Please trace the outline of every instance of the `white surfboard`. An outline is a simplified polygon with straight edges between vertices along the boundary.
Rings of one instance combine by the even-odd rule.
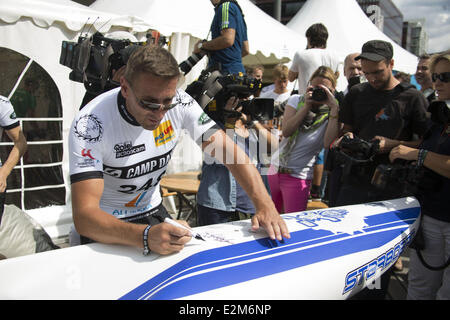
[[[377,280],[383,272],[390,268],[413,238],[417,230],[420,216],[420,206],[415,198],[409,197],[395,200],[287,214],[283,215],[292,237],[281,242],[270,240],[263,229],[255,233],[250,231],[250,220],[194,228],[207,240],[203,241],[194,239],[179,253],[168,256],[160,256],[154,253],[144,257],[139,249],[115,245],[106,245],[97,243],[52,251],[0,261],[0,299],[208,299],[271,299],[345,299],[366,287],[377,289]]]

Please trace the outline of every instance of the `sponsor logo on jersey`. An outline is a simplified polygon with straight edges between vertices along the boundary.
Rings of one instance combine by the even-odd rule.
[[[211,119],[204,111],[200,116],[198,120],[198,123],[199,125],[203,125],[210,122],[211,120]]]
[[[76,121],[75,126],[75,133],[78,138],[91,143],[100,141],[102,137],[103,133],[103,128],[101,122],[96,115],[83,115]]]
[[[15,111],[14,113],[13,111],[10,115],[10,119],[14,119],[13,120],[17,118]]]
[[[142,176],[154,172],[158,170],[166,167],[171,157],[172,149],[166,153],[159,156],[136,163],[126,167],[111,167],[104,164],[103,171],[104,173],[111,176],[122,179],[130,179]]]
[[[175,137],[175,133],[172,125],[170,120],[167,120],[159,125],[159,127],[155,130],[153,132],[155,144],[156,146],[160,146],[170,141]]]
[[[148,192],[144,191],[146,192],[141,193],[132,200],[124,205],[126,206],[124,207],[137,207],[146,194]]]
[[[78,168],[95,167],[95,166],[99,161],[100,160],[96,160],[94,156],[92,156],[91,151],[91,149],[84,149],[86,148],[82,149],[80,154],[74,152],[75,155],[83,159],[75,164]]]
[[[95,159],[91,154],[91,149],[82,149],[81,153],[82,157],[88,157],[93,160],[95,160]]]
[[[125,157],[140,153],[146,150],[145,145],[143,144],[137,146],[133,146],[131,141],[128,141],[123,143],[119,143],[114,146],[114,150],[116,151],[116,159]]]

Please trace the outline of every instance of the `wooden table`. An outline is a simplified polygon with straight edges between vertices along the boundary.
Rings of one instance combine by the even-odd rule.
[[[176,192],[180,204],[177,216],[177,219],[180,219],[183,207],[183,204],[186,204],[189,209],[191,210],[186,218],[187,221],[191,215],[194,214],[197,220],[197,213],[195,201],[190,200],[187,196],[197,194],[200,183],[198,179],[199,171],[195,171],[193,172],[184,172],[173,174],[168,174],[162,177],[160,184],[161,187],[167,189],[168,192]]]

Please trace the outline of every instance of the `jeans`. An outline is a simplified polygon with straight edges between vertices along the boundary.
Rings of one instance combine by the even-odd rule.
[[[410,255],[410,262],[408,280],[408,289],[407,300],[428,300],[441,299],[450,300],[450,266],[443,270],[435,271],[427,269],[419,259],[415,250],[411,250]],[[430,217],[426,215],[422,215],[421,230],[424,237],[425,247],[421,252],[425,262],[429,265],[436,267],[444,264],[450,258],[450,223],[438,220]]]

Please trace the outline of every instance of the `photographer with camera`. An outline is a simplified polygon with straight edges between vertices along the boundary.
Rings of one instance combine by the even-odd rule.
[[[418,138],[423,136],[427,128],[426,109],[428,104],[423,95],[410,84],[400,83],[392,74],[394,64],[393,55],[393,46],[388,42],[377,40],[367,41],[363,46],[361,53],[356,59],[360,59],[363,72],[368,82],[354,85],[344,99],[340,112],[339,119],[343,124],[343,133],[350,139],[356,136],[366,142],[377,145],[379,150],[370,164],[363,166],[355,166],[342,184],[337,199],[337,206],[347,205],[396,198],[402,196],[401,194],[382,191],[371,185],[372,176],[378,164],[389,163],[388,152],[397,145],[402,144],[413,146],[417,143]],[[342,136],[333,145],[338,146],[342,140]]]
[[[361,61],[361,66],[367,82],[352,86],[345,98],[340,110],[339,119],[343,126],[344,135],[334,142],[331,152],[335,155],[334,166],[341,166],[343,171],[341,179],[341,183],[335,205],[340,206],[392,199],[405,196],[404,188],[391,188],[381,189],[371,183],[377,166],[383,164],[389,164],[388,151],[400,144],[411,146],[417,145],[417,141],[424,135],[427,129],[426,111],[428,104],[423,95],[410,84],[400,83],[392,74],[394,65],[392,44],[388,42],[379,40],[372,40],[365,43],[362,47],[361,53],[356,59]],[[376,299],[383,299],[389,283],[390,272],[386,272],[381,278],[381,290],[366,290],[359,294],[359,298]]]
[[[282,132],[283,138],[277,151],[272,157],[272,164],[268,175],[272,198],[277,209],[281,213],[304,211],[307,207],[308,197],[313,172],[313,168],[317,155],[324,146],[324,138],[327,130],[337,131],[337,120],[339,108],[338,103],[334,96],[337,80],[335,72],[327,66],[321,66],[312,74],[307,91],[304,95],[293,95],[289,99],[284,112],[282,123]]]
[[[434,87],[437,94],[437,101],[432,102],[429,107],[433,124],[421,143],[416,148],[400,145],[392,149],[389,156],[392,163],[400,158],[409,161],[415,161],[417,166],[424,168],[423,177],[419,183],[417,196],[421,205],[422,220],[419,233],[416,237],[416,246],[418,251],[412,250],[410,254],[410,260],[408,280],[408,299],[428,300],[435,299],[450,300],[450,197],[450,131],[449,127],[450,119],[450,50],[444,53],[431,56],[430,66]],[[421,235],[423,248],[418,248]]]
[[[239,183],[233,176],[226,166],[214,160],[205,153],[202,169],[201,180],[197,196],[197,208],[199,225],[206,225],[246,219],[250,218],[257,212],[251,201],[249,196]],[[270,191],[263,175],[261,163],[262,150],[272,150],[277,148],[278,144],[278,138],[269,131],[242,106],[241,104],[249,101],[232,96],[227,101],[224,107],[225,119],[225,123],[217,122],[219,126],[222,125],[226,133],[239,148],[243,150],[248,157],[249,164],[254,165],[258,170],[264,183],[268,192]],[[238,159],[241,161],[245,159]]]
[[[215,12],[210,31],[212,40],[208,41],[199,41],[195,46],[193,53],[199,57],[203,57],[205,54],[209,54],[209,62],[208,67],[215,66],[221,66],[218,68],[223,74],[246,73],[241,58],[249,54],[249,47],[247,35],[247,28],[242,10],[236,0],[210,0],[215,8]],[[186,74],[190,69],[186,71],[182,69]]]

